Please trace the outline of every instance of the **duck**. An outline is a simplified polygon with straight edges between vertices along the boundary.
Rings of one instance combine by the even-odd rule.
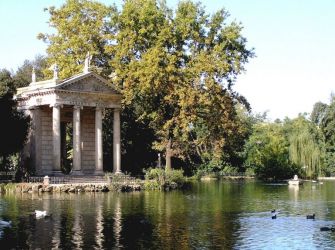
[[[271,213],[275,213],[276,211],[276,209],[272,210],[271,209]]]
[[[273,216],[270,218],[275,219],[277,218],[277,214],[273,214],[275,215],[271,215]]]
[[[6,221],[0,220],[0,227],[10,227],[11,225],[11,221]]]
[[[47,212],[45,211],[35,210],[36,219],[37,218],[39,218],[47,216]]]
[[[330,231],[335,232],[335,227],[322,227],[321,226],[320,231]]]
[[[315,213],[311,214],[313,215],[308,215],[307,214],[306,219],[315,219]]]

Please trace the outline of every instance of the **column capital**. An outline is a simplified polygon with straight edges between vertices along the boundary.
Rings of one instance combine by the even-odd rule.
[[[96,106],[95,109],[99,111],[103,111],[105,109],[104,106]]]
[[[75,105],[74,104],[73,109],[78,109],[82,110],[83,108],[83,106],[81,105]]]
[[[39,109],[39,106],[35,105],[31,106],[30,107],[29,105],[28,110],[34,110]]]
[[[53,103],[55,104],[51,104],[48,106],[58,108],[63,108],[63,104],[57,103]]]

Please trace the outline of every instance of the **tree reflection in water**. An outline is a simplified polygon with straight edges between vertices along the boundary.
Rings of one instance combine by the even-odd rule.
[[[333,190],[333,182],[327,182],[323,185],[314,185],[307,183],[297,189],[293,189],[286,186],[273,186],[255,182],[229,182],[215,181],[213,182],[196,184],[191,190],[166,192],[101,193],[69,194],[39,194],[1,195],[0,200],[0,219],[12,221],[12,227],[6,228],[0,228],[0,243],[1,249],[20,249],[35,248],[48,249],[52,248],[73,249],[109,249],[113,248],[140,249],[156,249],[223,248],[227,249],[247,247],[257,249],[273,246],[271,235],[275,234],[281,236],[285,241],[277,238],[276,247],[299,246],[295,243],[300,240],[311,249],[319,245],[323,248],[331,247],[334,243],[334,235],[323,233],[318,229],[322,226],[331,226],[335,216],[335,194]],[[38,220],[30,214],[36,209],[45,210],[52,214],[51,218]],[[269,212],[273,209],[281,210],[277,220],[271,220]],[[317,217],[315,221],[306,220],[304,215],[309,213],[316,213]],[[289,230],[294,224],[299,226],[299,230]],[[306,242],[305,237],[312,240]]]

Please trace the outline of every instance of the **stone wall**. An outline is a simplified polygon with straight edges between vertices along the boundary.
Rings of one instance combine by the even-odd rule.
[[[82,148],[81,161],[82,171],[85,173],[89,173],[94,171],[95,169],[95,109],[89,108],[84,108],[81,112],[82,116],[81,117],[81,132]]]

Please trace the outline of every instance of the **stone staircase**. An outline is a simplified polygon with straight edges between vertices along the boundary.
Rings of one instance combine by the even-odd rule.
[[[75,183],[73,184],[82,183],[87,183],[102,184],[107,183],[107,178],[104,176],[96,176],[92,175],[88,176],[69,176],[65,175],[63,176],[49,176],[49,183],[52,184],[70,184]],[[28,177],[26,182],[37,183],[43,183],[44,177],[40,176],[36,176],[32,177]]]
[[[91,175],[71,176],[67,175],[59,176],[49,176],[49,183],[52,184],[71,184],[86,183],[99,184],[120,183],[135,183],[137,178],[129,176],[121,174],[121,175],[106,176],[96,175]],[[35,183],[43,183],[44,179],[44,176],[36,176],[32,177],[28,177],[26,181],[26,182]]]

